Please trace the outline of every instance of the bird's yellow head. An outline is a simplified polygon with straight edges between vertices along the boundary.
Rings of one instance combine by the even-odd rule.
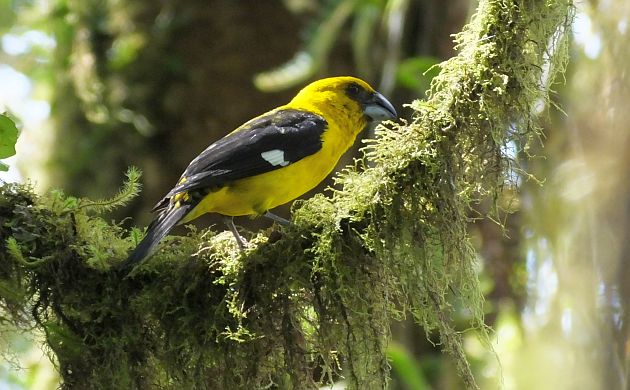
[[[355,133],[360,131],[369,123],[392,119],[397,117],[395,109],[387,99],[364,81],[354,77],[345,76],[321,79],[311,83],[302,89],[287,106],[304,109],[321,115],[327,118],[333,118],[338,121],[340,126],[353,129]]]

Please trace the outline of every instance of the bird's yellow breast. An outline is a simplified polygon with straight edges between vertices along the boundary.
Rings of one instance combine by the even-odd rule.
[[[254,215],[259,214],[297,198],[315,187],[330,174],[341,157],[353,143],[357,133],[365,126],[365,121],[360,118],[343,118],[339,120],[329,118],[328,128],[324,133],[322,138],[322,149],[315,153],[285,167],[258,175],[234,181],[205,196],[200,202],[180,223],[186,223],[206,213],[214,212],[230,216]]]

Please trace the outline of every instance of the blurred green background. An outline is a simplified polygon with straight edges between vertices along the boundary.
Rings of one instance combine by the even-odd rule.
[[[134,203],[110,217],[129,226],[143,226],[151,220],[149,210],[173,184],[189,161],[209,144],[249,118],[287,101],[306,81],[330,75],[351,74],[365,78],[393,101],[404,118],[409,113],[400,105],[422,97],[437,69],[432,66],[454,55],[451,34],[458,32],[477,6],[474,0],[300,0],[238,1],[224,0],[0,0],[0,109],[16,119],[21,130],[16,157],[4,160],[11,168],[0,176],[1,181],[31,181],[40,192],[59,187],[71,195],[101,198],[115,194],[129,164],[142,168],[144,190]],[[470,235],[479,253],[479,272],[486,294],[486,321],[493,329],[493,352],[479,342],[474,332],[462,328],[467,353],[482,389],[630,389],[630,254],[630,131],[630,4],[625,0],[579,2],[573,31],[558,32],[572,35],[571,57],[565,78],[555,85],[552,105],[542,102],[534,108],[545,128],[545,136],[536,150],[507,150],[527,171],[513,171],[498,202],[511,213],[504,215],[505,230],[489,219],[480,219],[470,225]],[[449,358],[413,322],[392,323],[395,340],[389,351],[393,372],[392,389],[459,389],[462,385]],[[59,381],[37,334],[20,334],[8,324],[0,324],[0,389],[55,389]],[[472,212],[484,216],[493,205],[490,200]],[[268,222],[243,220],[238,222],[254,228]],[[468,314],[466,308],[459,308],[463,328]],[[204,226],[219,221],[210,217],[200,222]]]

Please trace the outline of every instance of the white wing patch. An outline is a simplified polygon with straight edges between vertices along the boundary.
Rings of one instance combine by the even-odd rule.
[[[279,149],[272,150],[261,153],[261,157],[274,166],[285,166],[289,164],[289,161],[286,161],[284,156],[285,152]]]

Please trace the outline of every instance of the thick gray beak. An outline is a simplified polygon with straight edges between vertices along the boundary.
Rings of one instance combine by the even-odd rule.
[[[396,118],[397,114],[395,109],[391,103],[381,94],[378,92],[374,92],[372,96],[368,101],[364,109],[364,113],[374,122],[382,121]]]

